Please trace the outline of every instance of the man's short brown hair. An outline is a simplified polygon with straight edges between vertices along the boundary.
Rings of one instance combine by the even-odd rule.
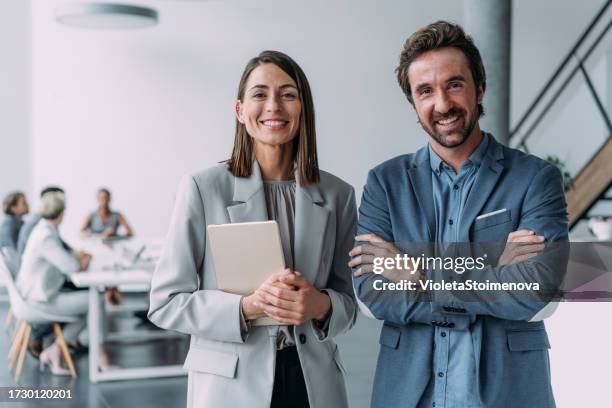
[[[411,89],[408,76],[409,67],[414,60],[426,52],[437,49],[447,47],[453,47],[459,49],[466,56],[473,79],[477,90],[482,86],[483,92],[486,87],[486,77],[485,70],[479,50],[476,47],[471,37],[465,33],[461,26],[445,21],[438,21],[422,28],[413,34],[405,41],[400,57],[399,65],[396,69],[397,78],[400,86],[411,104],[414,104],[411,93]],[[483,114],[483,108],[481,103],[478,106],[480,116]]]

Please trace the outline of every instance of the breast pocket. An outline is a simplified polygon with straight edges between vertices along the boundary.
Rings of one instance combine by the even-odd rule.
[[[491,242],[502,241],[506,241],[508,235],[512,230],[512,219],[510,209],[502,212],[480,218],[477,217],[472,224],[472,240],[476,242],[483,242],[487,241]]]

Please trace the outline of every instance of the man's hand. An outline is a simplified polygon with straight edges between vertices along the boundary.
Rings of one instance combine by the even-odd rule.
[[[363,243],[353,248],[349,253],[352,258],[348,265],[350,268],[358,268],[354,274],[357,277],[367,273],[372,273],[374,267],[373,263],[375,258],[394,258],[398,255],[405,256],[399,249],[392,244],[385,241],[381,238],[374,234],[364,234],[355,237],[355,241],[360,241]],[[388,279],[395,281],[405,280],[418,282],[421,275],[420,271],[414,272],[414,266],[411,261],[408,269],[396,269],[398,268],[389,269],[385,268],[382,275]]]
[[[331,300],[327,294],[316,289],[298,272],[287,269],[285,273],[279,276],[276,280],[268,281],[260,287],[257,291],[261,301],[257,301],[257,305],[262,308],[267,315],[283,324],[300,325],[312,319],[320,321],[325,321],[331,311]]]
[[[506,246],[502,254],[499,259],[499,266],[515,264],[526,260],[535,256],[545,249],[545,237],[537,235],[533,231],[527,230],[518,230],[509,234]]]

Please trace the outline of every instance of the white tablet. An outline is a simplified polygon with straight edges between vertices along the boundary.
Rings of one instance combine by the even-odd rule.
[[[212,225],[207,226],[208,236],[213,256],[213,261],[217,282],[218,289],[228,292],[243,295],[248,295],[252,293],[271,275],[285,269],[285,264],[277,221],[266,221],[264,222],[254,222]]]

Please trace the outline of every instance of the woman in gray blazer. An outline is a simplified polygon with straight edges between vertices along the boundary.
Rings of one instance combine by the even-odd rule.
[[[333,338],[351,328],[356,318],[356,305],[352,287],[348,254],[353,245],[356,219],[356,208],[353,188],[338,178],[318,169],[315,132],[314,107],[308,82],[301,68],[287,55],[274,51],[265,51],[248,62],[241,78],[235,107],[236,121],[235,144],[229,162],[182,177],[164,250],[152,280],[149,317],[156,325],[192,335],[185,366],[189,370],[188,407],[344,407],[348,406],[341,359]],[[269,220],[278,221],[287,269],[276,273],[254,293],[245,297],[217,290],[211,254],[206,234],[206,225]],[[249,321],[267,315],[281,322],[281,326],[251,326]]]

